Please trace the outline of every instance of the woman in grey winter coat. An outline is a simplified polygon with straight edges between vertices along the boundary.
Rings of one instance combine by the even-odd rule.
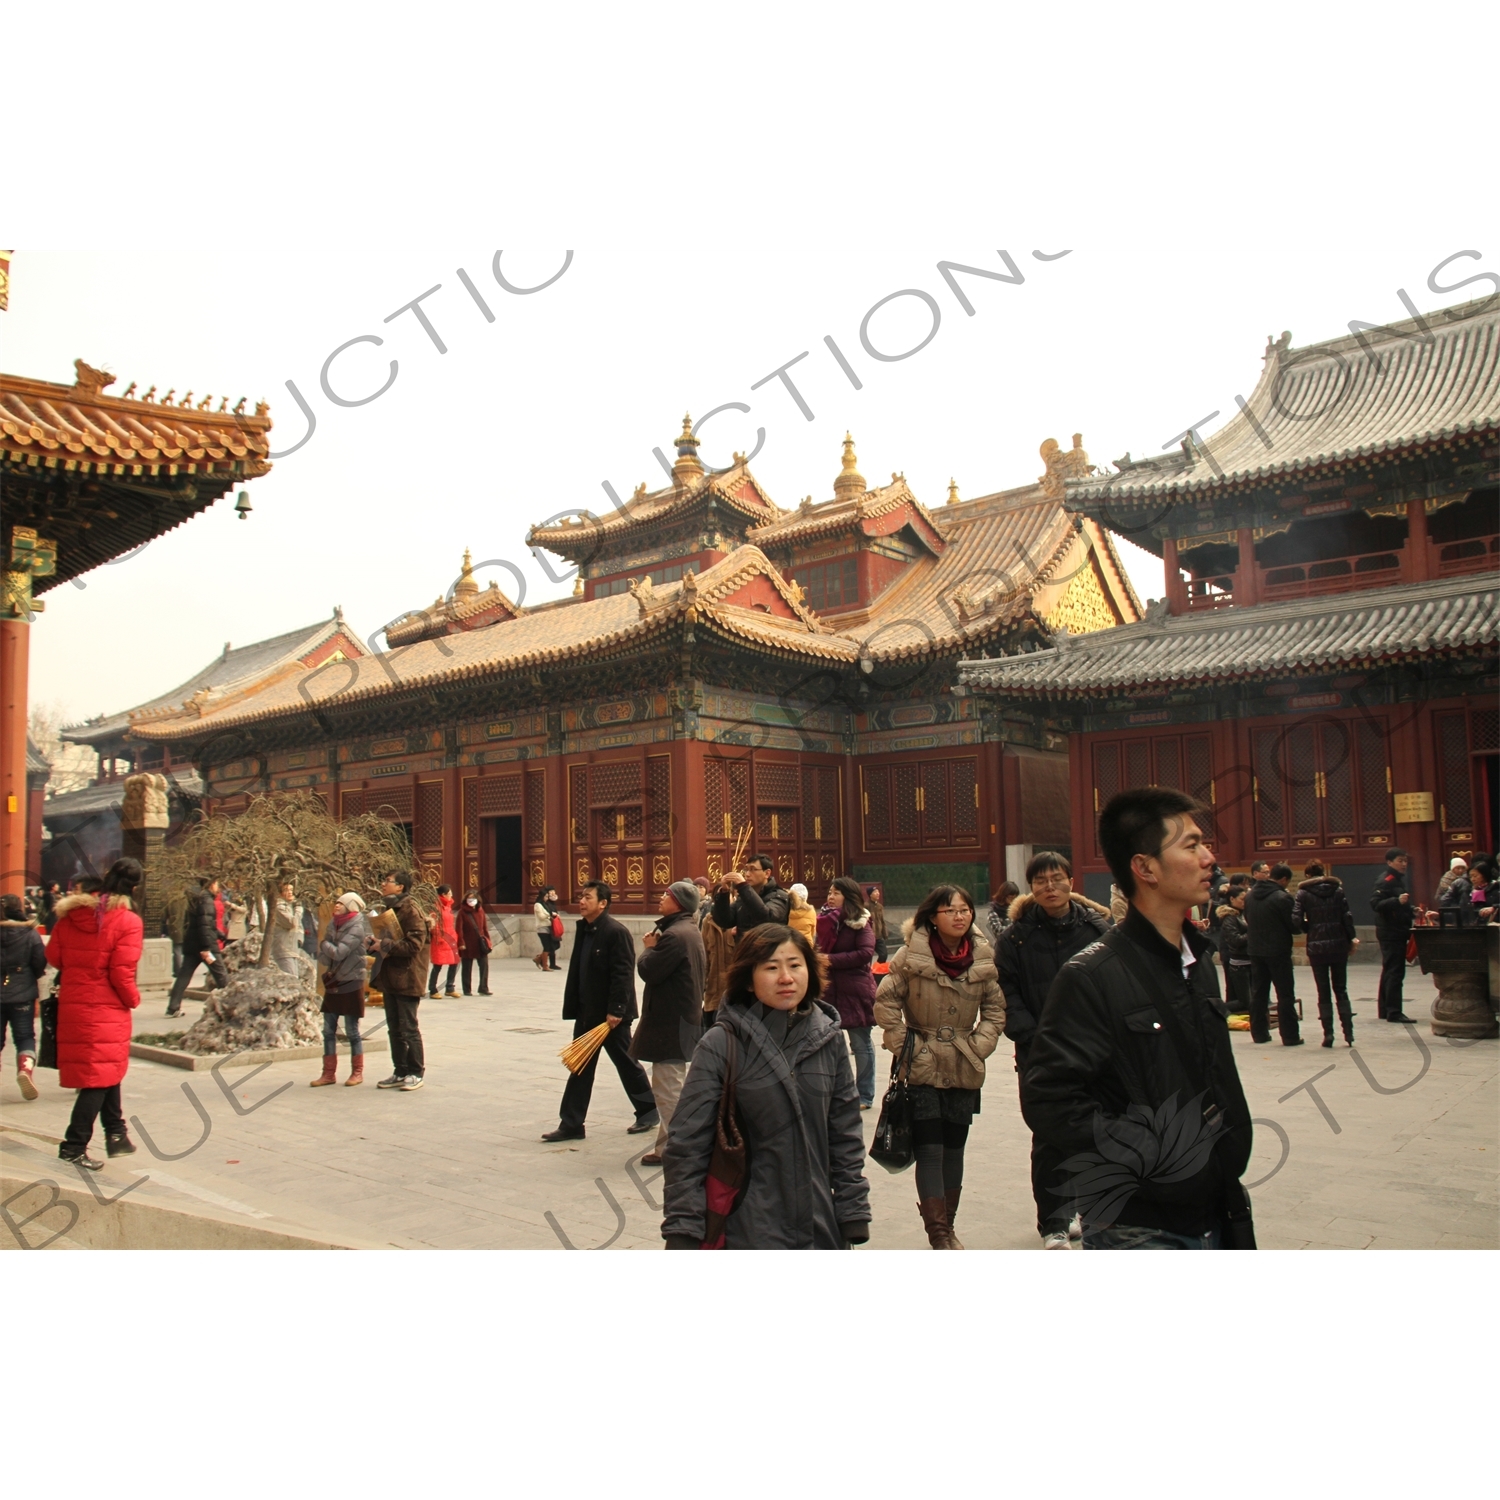
[[[295,889],[290,881],[280,887],[279,896],[271,917],[271,962],[284,972],[294,977],[299,973],[298,960],[303,934],[303,907],[295,898]]]
[[[336,1081],[336,1037],[339,1016],[343,1016],[351,1053],[351,1074],[345,1081],[348,1087],[363,1083],[363,1045],[358,1022],[365,1012],[366,954],[374,940],[362,897],[349,891],[337,901],[318,956],[327,966],[324,974],[323,1027],[324,1056],[322,1074],[310,1084],[315,1087],[331,1085]]]
[[[863,1174],[865,1148],[855,1083],[837,1012],[821,999],[825,966],[803,935],[779,924],[764,924],[741,935],[716,1021],[699,1045],[672,1122],[663,1158],[665,1211],[662,1232],[668,1249],[837,1249],[869,1239],[869,1185]],[[734,1068],[736,1116],[747,1147],[747,1176],[731,1203],[723,1201],[708,1179],[726,1070]],[[723,1213],[722,1229],[710,1239],[710,1209]]]

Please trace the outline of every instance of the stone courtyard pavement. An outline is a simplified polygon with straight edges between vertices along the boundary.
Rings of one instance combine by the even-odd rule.
[[[554,1126],[565,1072],[556,1056],[572,1029],[559,1018],[563,976],[541,974],[528,961],[493,965],[494,998],[424,1000],[420,1012],[428,1059],[428,1085],[414,1093],[375,1090],[372,1082],[389,1070],[389,1053],[373,1053],[364,1087],[309,1090],[315,1060],[223,1072],[235,1102],[214,1075],[134,1060],[125,1083],[126,1114],[137,1120],[138,1155],[111,1161],[95,1180],[106,1196],[136,1185],[132,1199],[241,1224],[367,1247],[660,1249],[660,1172],[635,1164],[653,1138],[626,1135],[632,1112],[607,1061],[598,1075],[586,1141],[548,1146],[538,1136]],[[1408,974],[1408,1009],[1423,1025],[1396,1027],[1374,1019],[1374,966],[1351,969],[1357,1047],[1321,1050],[1308,970],[1297,970],[1311,1042],[1305,1047],[1253,1046],[1247,1033],[1234,1033],[1236,1055],[1257,1127],[1255,1155],[1248,1173],[1261,1248],[1495,1248],[1500,1245],[1498,1042],[1458,1044],[1432,1037],[1426,1023],[1432,986],[1416,971]],[[971,1137],[960,1232],[970,1248],[1039,1249],[1029,1192],[1029,1136],[1021,1119],[1006,1046],[997,1057]],[[41,1100],[21,1102],[8,1051],[0,1087],[0,1165],[9,1181],[47,1178],[65,1182],[55,1150],[74,1097],[43,1071]],[[871,1163],[874,1249],[924,1247],[910,1172],[894,1178]],[[140,1032],[165,1030],[160,1014],[137,1019]],[[377,1007],[367,1014],[366,1029],[383,1023]]]

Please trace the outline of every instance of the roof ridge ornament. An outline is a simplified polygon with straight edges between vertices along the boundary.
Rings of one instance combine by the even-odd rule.
[[[847,430],[843,442],[843,451],[841,471],[834,481],[833,486],[835,497],[839,499],[853,499],[867,492],[867,485],[863,476],[859,473],[852,435]]]
[[[950,477],[950,480],[946,504],[951,506],[961,503],[958,491],[958,487],[954,478]]]
[[[470,548],[465,547],[460,576],[454,587],[453,593],[455,601],[471,598],[480,593],[479,586],[473,576]]]
[[[675,441],[678,458],[672,469],[673,481],[682,488],[705,473],[704,467],[697,454],[700,443],[694,433],[690,414],[685,413],[681,432]]]

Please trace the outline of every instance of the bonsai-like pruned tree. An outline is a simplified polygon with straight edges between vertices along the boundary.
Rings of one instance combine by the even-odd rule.
[[[311,790],[255,795],[243,811],[233,815],[217,814],[201,821],[184,838],[162,851],[160,869],[169,897],[169,920],[177,917],[189,883],[214,877],[252,901],[262,934],[267,935],[281,885],[292,883],[297,899],[317,909],[325,908],[348,890],[374,901],[382,874],[397,867],[419,874],[405,830],[370,811],[341,821],[331,816],[322,797]],[[426,910],[436,907],[435,885],[419,879],[411,892]],[[269,964],[271,944],[262,940],[258,964]]]

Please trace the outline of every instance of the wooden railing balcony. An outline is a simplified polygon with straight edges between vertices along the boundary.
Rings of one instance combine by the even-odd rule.
[[[1402,571],[1401,550],[1380,552],[1258,570],[1260,598],[1269,601],[1351,591],[1397,581]]]
[[[1500,568],[1500,534],[1441,545],[1432,544],[1431,551],[1434,555],[1431,572],[1434,577],[1448,577]]]
[[[1194,614],[1249,602],[1268,602],[1358,591],[1404,581],[1444,578],[1500,569],[1500,533],[1448,543],[1424,542],[1425,557],[1406,546],[1370,553],[1269,567],[1255,567],[1254,595],[1243,584],[1239,569],[1232,573],[1184,578],[1174,608]],[[1415,566],[1420,558],[1426,567]]]

